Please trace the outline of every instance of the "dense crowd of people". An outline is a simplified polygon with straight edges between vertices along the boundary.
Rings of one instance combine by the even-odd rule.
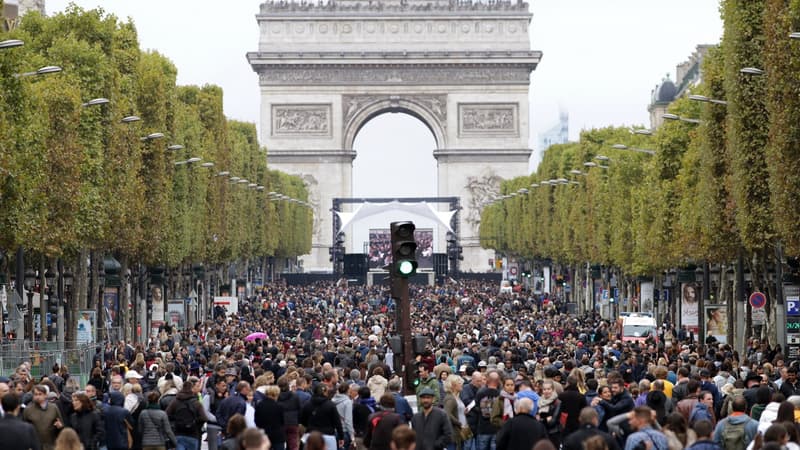
[[[665,323],[659,334],[641,342],[620,342],[613,321],[569,314],[558,300],[521,292],[499,295],[497,286],[471,281],[411,289],[412,333],[418,337],[418,352],[405,362],[394,354],[387,338],[394,335],[395,303],[386,288],[324,283],[307,286],[269,285],[241,304],[237,315],[216,311],[215,318],[184,329],[164,327],[146,343],[111,342],[97,348],[91,374],[71,374],[56,365],[51,374],[33,380],[28,362],[0,379],[0,436],[15,436],[0,445],[4,449],[89,449],[197,450],[204,442],[208,449],[339,450],[509,450],[556,449],[695,450],[800,449],[797,424],[800,417],[800,386],[797,363],[786,361],[780,350],[754,339],[743,356],[724,344],[697,344],[691,334]],[[404,382],[402,366],[413,366],[414,381]]]

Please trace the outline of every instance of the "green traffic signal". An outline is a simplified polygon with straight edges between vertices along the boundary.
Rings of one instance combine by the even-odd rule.
[[[417,265],[416,261],[408,260],[402,260],[397,263],[397,270],[398,274],[404,277],[408,277],[413,275],[416,271]]]

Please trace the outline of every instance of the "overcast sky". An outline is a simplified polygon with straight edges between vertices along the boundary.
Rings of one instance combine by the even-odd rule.
[[[532,49],[544,51],[542,61],[532,76],[531,95],[531,149],[535,146],[538,133],[557,123],[560,108],[570,113],[570,139],[576,140],[581,130],[612,125],[645,124],[649,122],[647,108],[653,88],[667,74],[674,79],[676,65],[688,58],[698,44],[718,44],[722,31],[718,0],[533,0],[531,8],[534,15],[531,27]],[[122,18],[132,17],[137,27],[142,48],[159,50],[177,65],[179,84],[215,84],[224,88],[224,109],[229,118],[259,123],[260,99],[257,78],[245,58],[246,52],[257,50],[259,37],[255,16],[262,1],[256,0],[71,0],[85,9],[99,7]],[[354,164],[354,196],[436,196],[436,166],[432,154],[435,144],[431,133],[418,120],[400,114],[378,116],[366,125],[356,139],[355,148],[358,154]],[[413,170],[424,182],[401,187],[403,168]],[[62,11],[70,0],[46,0],[48,14]]]

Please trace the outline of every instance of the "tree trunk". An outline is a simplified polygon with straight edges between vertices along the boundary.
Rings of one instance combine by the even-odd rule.
[[[46,270],[46,259],[43,255],[39,261],[39,300],[40,312],[39,312],[41,336],[41,341],[49,341],[49,331],[47,322],[47,318],[49,313],[49,296],[46,295],[49,288],[46,284],[46,280],[45,276]]]
[[[124,334],[124,339],[128,342],[132,342],[132,331],[133,325],[131,321],[132,312],[133,310],[129,307],[130,301],[129,288],[129,278],[127,275],[129,264],[129,258],[125,255],[120,255],[120,274],[119,272],[120,280],[119,304],[120,311],[118,312],[120,319],[119,324]]]

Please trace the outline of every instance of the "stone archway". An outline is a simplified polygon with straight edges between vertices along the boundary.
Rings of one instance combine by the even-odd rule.
[[[492,254],[479,247],[478,230],[481,207],[498,189],[501,180],[527,174],[530,154],[528,104],[530,76],[541,58],[541,52],[530,50],[529,27],[531,16],[527,3],[516,0],[499,0],[490,3],[443,0],[340,0],[322,3],[289,1],[263,3],[257,18],[261,31],[259,50],[246,56],[259,77],[262,101],[261,142],[267,146],[269,166],[304,177],[316,212],[312,254],[303,258],[306,271],[331,271],[329,259],[332,199],[351,197],[354,137],[371,118],[386,112],[403,112],[418,118],[430,129],[436,142],[438,196],[461,198],[461,242],[464,248],[463,270],[486,271]]]
[[[446,132],[447,121],[446,112],[447,96],[443,94],[434,94],[430,95],[403,96],[395,95],[344,95],[342,99],[343,111],[343,148],[352,150],[355,139],[361,128],[373,118],[385,113],[399,112],[408,114],[420,120],[433,134],[437,148],[446,148],[447,137]]]

